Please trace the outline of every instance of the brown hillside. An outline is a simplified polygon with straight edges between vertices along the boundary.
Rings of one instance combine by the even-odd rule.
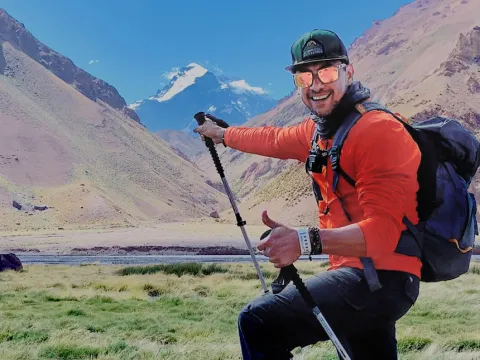
[[[226,196],[205,182],[209,179],[192,164],[173,151],[170,146],[119,110],[98,99],[94,102],[26,54],[8,42],[2,42],[0,55],[3,60],[3,72],[0,76],[0,123],[3,127],[0,136],[0,230],[8,231],[27,229],[114,227],[137,225],[154,221],[166,221],[208,215],[211,211],[220,209],[228,204]],[[47,205],[49,209],[42,211],[32,211],[33,205]],[[20,210],[12,206],[14,199],[25,207]]]
[[[156,132],[157,137],[158,136],[183,154],[189,159],[194,158],[206,150],[204,143],[198,138],[193,138],[188,134],[182,131],[172,130],[160,130]]]

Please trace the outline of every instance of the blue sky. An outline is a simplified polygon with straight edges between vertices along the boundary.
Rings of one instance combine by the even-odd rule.
[[[79,1],[51,0],[0,0],[0,6],[24,25],[37,38],[48,46],[68,57],[78,66],[116,87],[128,104],[152,95],[168,81],[165,75],[175,67],[182,67],[192,62],[221,69],[226,76],[245,80],[249,85],[264,88],[277,100],[292,91],[291,75],[284,69],[290,62],[290,46],[298,36],[315,28],[325,28],[335,31],[348,46],[377,20],[388,18],[401,6],[412,1],[400,0],[377,1],[365,0],[323,1],[245,0],[241,1],[215,0],[196,1],[192,0],[83,0]]]

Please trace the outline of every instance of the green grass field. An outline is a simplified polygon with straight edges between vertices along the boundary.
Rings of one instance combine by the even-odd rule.
[[[183,264],[172,266],[155,266],[131,268],[98,265],[78,266],[25,266],[24,272],[0,272],[0,359],[10,360],[59,359],[63,360],[84,359],[190,359],[200,360],[241,359],[237,333],[237,314],[250,299],[262,293],[262,289],[251,264],[192,265]],[[456,280],[445,283],[422,284],[420,299],[413,308],[398,324],[398,332],[400,359],[480,359],[480,264],[475,264],[469,273]],[[328,342],[295,350],[296,359],[336,359],[333,346]],[[304,279],[318,271],[326,271],[322,262],[301,262],[296,265]],[[268,263],[261,266],[270,283],[278,271]]]

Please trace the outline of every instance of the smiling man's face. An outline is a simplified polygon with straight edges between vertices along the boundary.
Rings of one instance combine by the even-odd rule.
[[[307,72],[313,73],[313,80],[310,86],[300,88],[302,100],[307,107],[315,114],[320,117],[328,116],[334,109],[345,93],[353,78],[353,69],[352,65],[347,65],[343,64],[339,61],[333,61],[329,62],[321,62],[303,66],[296,73]],[[323,83],[319,78],[318,71],[323,68],[325,73],[321,76],[324,80],[336,78],[336,80],[327,84]],[[306,77],[309,78],[311,74]],[[337,77],[338,70],[338,79]]]

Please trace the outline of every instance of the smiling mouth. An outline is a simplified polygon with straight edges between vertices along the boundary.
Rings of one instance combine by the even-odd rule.
[[[321,101],[325,100],[331,96],[329,95],[333,94],[330,92],[330,93],[319,96],[313,96],[312,95],[311,100],[316,101]]]

